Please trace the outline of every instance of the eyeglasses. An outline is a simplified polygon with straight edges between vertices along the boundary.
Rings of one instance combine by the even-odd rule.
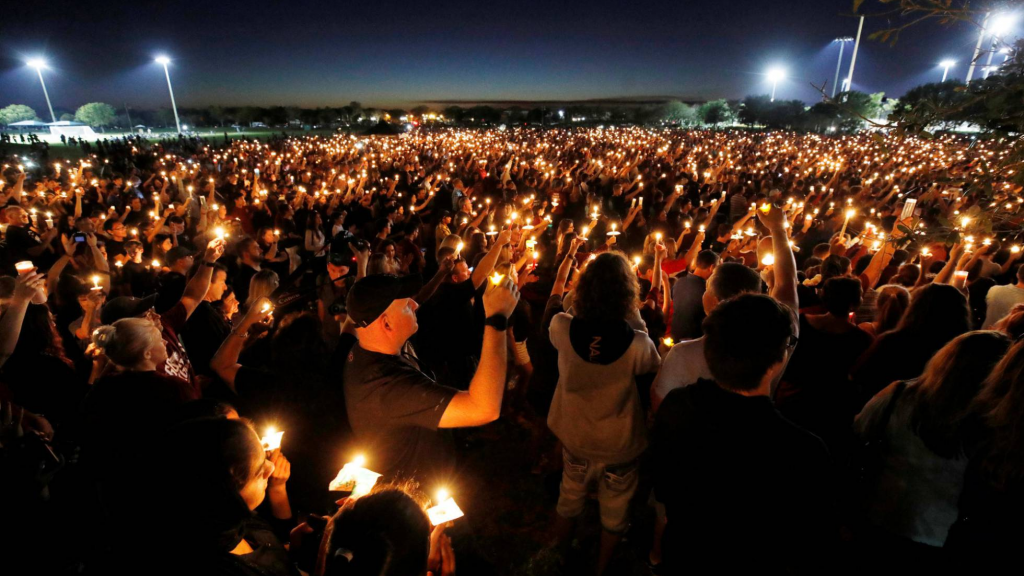
[[[798,336],[794,335],[790,335],[788,338],[787,343],[787,348],[791,349],[796,347],[799,341],[799,340]]]

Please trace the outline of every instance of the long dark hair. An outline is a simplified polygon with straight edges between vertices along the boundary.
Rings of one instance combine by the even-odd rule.
[[[982,464],[982,469],[989,481],[998,487],[1004,487],[1010,483],[1024,479],[1024,428],[1021,424],[1024,413],[1024,340],[1020,340],[1013,345],[987,378],[972,407],[972,413],[979,417],[988,437],[988,444]]]
[[[962,335],[949,342],[930,360],[907,396],[912,399],[911,427],[933,453],[946,458],[958,457],[965,453],[963,431],[971,403],[981,389],[983,383],[1009,347],[1011,341],[1004,334],[994,331],[974,331]]]
[[[576,315],[587,320],[595,321],[604,320],[616,322],[624,321],[637,306],[640,291],[637,279],[625,257],[619,252],[604,252],[592,261],[580,275],[575,290],[573,305]]]
[[[152,477],[166,499],[163,508],[167,525],[161,525],[177,540],[185,556],[227,552],[238,543],[244,523],[252,514],[239,492],[257,472],[256,464],[262,457],[262,448],[251,426],[246,421],[211,417],[190,420],[168,428],[160,438],[159,446],[152,455]]]
[[[927,342],[947,342],[953,338],[970,330],[971,315],[967,299],[959,290],[952,286],[940,284],[930,284],[915,293],[907,310],[895,331],[921,339]]]
[[[327,576],[402,576],[423,574],[426,570],[429,552],[430,524],[424,511],[425,499],[416,491],[416,484],[378,486],[368,495],[345,503],[330,521],[325,532],[319,556],[317,573]]]
[[[28,358],[35,354],[40,354],[53,357],[72,367],[72,362],[65,354],[63,342],[49,309],[46,305],[40,305],[30,304],[27,308],[18,339],[12,358]]]

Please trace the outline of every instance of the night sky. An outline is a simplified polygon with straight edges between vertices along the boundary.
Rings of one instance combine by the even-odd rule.
[[[851,0],[605,1],[524,1],[505,3],[464,0],[433,2],[332,2],[321,0],[265,0],[190,2],[54,1],[6,2],[0,20],[0,106],[24,102],[44,116],[45,102],[34,70],[23,65],[30,56],[46,56],[52,69],[43,72],[55,107],[71,110],[91,100],[142,108],[169,106],[163,71],[151,58],[162,52],[174,59],[170,69],[178,106],[247,105],[342,106],[353,100],[377,106],[453,100],[560,100],[671,95],[685,99],[732,98],[771,91],[764,73],[772,64],[788,68],[789,78],[779,85],[777,98],[817,101],[811,83],[832,82],[839,48],[831,39],[856,34],[857,20],[849,15]],[[867,20],[855,73],[854,89],[898,96],[911,86],[941,79],[940,59],[948,57],[960,61],[950,74],[962,79],[977,35],[968,24],[946,27],[927,23],[905,33],[895,47],[867,39],[868,33],[887,26],[884,19]],[[852,42],[845,51],[842,77],[848,66]]]

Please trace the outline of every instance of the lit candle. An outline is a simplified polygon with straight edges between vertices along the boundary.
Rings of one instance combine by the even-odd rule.
[[[361,455],[357,455],[351,462],[346,463],[329,485],[329,491],[338,491],[351,492],[350,498],[358,498],[369,493],[378,480],[383,475],[364,468],[365,458]]]
[[[675,344],[674,343],[673,339],[671,337],[667,337],[663,338],[662,343],[667,347],[671,347]]]
[[[101,279],[99,275],[92,275],[91,280],[93,284],[92,291],[98,291],[103,289],[100,285],[100,281]]]
[[[463,517],[464,513],[458,506],[450,495],[446,489],[440,489],[437,494],[437,498],[438,504],[426,510],[429,519],[432,525],[435,526]]]
[[[499,285],[506,276],[497,272],[494,272],[489,278],[491,283],[494,285]]]
[[[18,261],[15,265],[16,270],[19,276],[30,274],[35,268],[34,264],[30,261],[26,260],[27,261]]]
[[[280,448],[284,431],[278,431],[275,427],[271,426],[267,428],[267,429],[264,435],[261,439],[261,443],[265,451],[272,451]]]

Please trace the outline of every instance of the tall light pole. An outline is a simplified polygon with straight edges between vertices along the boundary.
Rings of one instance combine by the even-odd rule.
[[[860,18],[852,56],[848,75],[845,81],[847,91],[852,90],[852,82],[859,46],[864,20],[864,15],[861,15]]]
[[[965,83],[968,84],[971,82],[976,64],[978,57],[979,59],[980,52],[985,35],[987,25],[991,12],[985,13],[985,15],[980,28],[978,40],[969,67]]]
[[[177,132],[181,134],[181,126],[175,102],[168,69],[168,64],[170,63],[170,59],[166,56],[161,55],[156,58],[155,61],[163,66],[167,82],[173,110],[176,124]]]
[[[992,62],[993,56],[996,50],[996,46],[1003,36],[1010,31],[1016,19],[1014,15],[998,15],[994,20],[989,31],[992,36],[989,52],[984,72],[984,78],[987,78],[993,69]]]
[[[41,59],[34,59],[27,62],[28,66],[35,68],[41,83],[51,117],[53,123],[57,121],[47,92],[41,70],[47,67],[47,65],[45,61]]]
[[[944,69],[942,80],[943,84],[947,79],[948,71],[954,64],[955,66],[955,61],[947,59],[948,60],[943,60],[940,64]]]
[[[768,71],[768,78],[772,83],[771,101],[774,102],[778,82],[784,79],[786,75],[786,71],[781,68],[773,68]]]
[[[853,41],[853,38],[849,37],[841,37],[836,39],[832,42],[840,44],[839,54],[831,96],[834,98],[836,94],[837,87],[839,82],[839,77],[842,61],[845,43]]]

